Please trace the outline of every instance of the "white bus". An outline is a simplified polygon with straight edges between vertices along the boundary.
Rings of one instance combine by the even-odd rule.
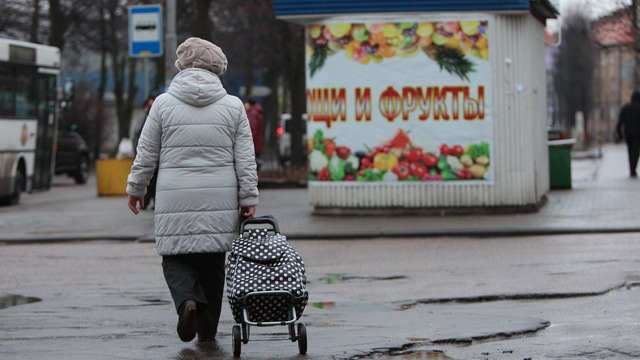
[[[37,44],[0,38],[0,204],[17,204],[22,191],[46,190],[50,188],[53,173],[54,149],[58,120],[57,91],[59,83],[61,57],[59,48]]]

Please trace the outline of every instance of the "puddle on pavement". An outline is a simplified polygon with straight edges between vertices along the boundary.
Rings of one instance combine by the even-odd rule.
[[[324,277],[319,279],[318,282],[328,284],[332,284],[343,283],[349,281],[370,281],[393,280],[397,280],[407,278],[404,276],[400,275],[386,276],[382,277],[378,276],[349,276],[343,273],[331,273]]]
[[[339,302],[315,302],[308,304],[311,306],[316,308],[328,310],[345,311],[387,311],[396,310],[391,308],[384,305],[368,303],[361,303]]]
[[[139,300],[147,304],[144,305],[163,305],[172,304],[172,302],[167,300],[152,298],[139,298]]]
[[[393,360],[412,359],[419,359],[442,360],[456,360],[448,356],[444,352],[438,351],[432,351],[404,351],[400,353],[394,354],[376,354],[369,357],[363,359]]]
[[[33,297],[27,297],[19,295],[4,295],[0,297],[0,309],[4,309],[9,307],[14,306],[32,303],[41,301],[41,299]]]
[[[332,274],[327,274],[327,278],[321,278],[320,281],[321,282],[329,284],[332,284],[345,282],[345,274],[334,273]]]

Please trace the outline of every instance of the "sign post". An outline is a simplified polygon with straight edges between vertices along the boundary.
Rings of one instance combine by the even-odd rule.
[[[131,57],[156,57],[161,56],[163,52],[162,35],[162,10],[160,6],[156,5],[151,5],[147,6],[129,6],[129,48]]]
[[[130,57],[137,57],[144,58],[144,96],[147,97],[149,93],[148,57],[160,57],[163,52],[162,33],[163,35],[162,16],[162,8],[158,5],[147,5],[143,6],[129,6],[129,43]]]

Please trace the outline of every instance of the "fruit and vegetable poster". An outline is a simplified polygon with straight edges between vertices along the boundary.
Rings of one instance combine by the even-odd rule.
[[[490,19],[467,19],[463,20],[431,18],[427,21],[336,23],[313,24],[306,27],[306,62],[309,175],[310,181],[419,182],[477,182],[492,183],[494,170],[492,165],[493,125],[491,110],[492,74],[489,58]]]

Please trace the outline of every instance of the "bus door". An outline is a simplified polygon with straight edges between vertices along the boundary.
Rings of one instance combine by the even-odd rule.
[[[51,185],[54,168],[54,148],[56,141],[57,119],[57,110],[56,106],[57,102],[57,81],[58,77],[57,72],[46,69],[39,69],[37,76],[37,91],[38,95],[37,112],[38,125],[37,129],[37,142],[35,158],[35,164],[33,180],[33,189],[49,189]]]

